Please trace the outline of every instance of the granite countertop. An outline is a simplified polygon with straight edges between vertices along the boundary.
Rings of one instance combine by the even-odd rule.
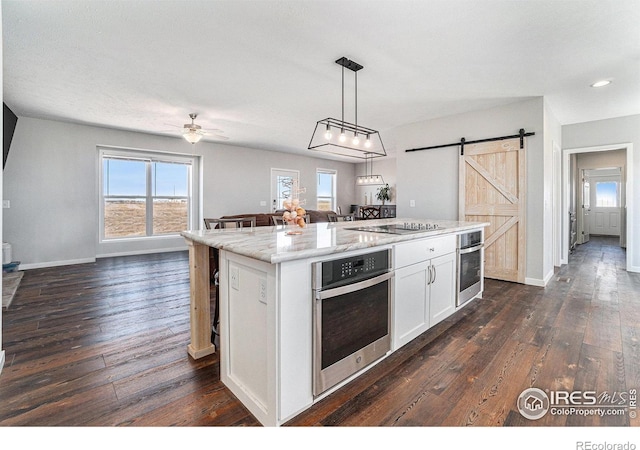
[[[273,264],[291,260],[301,259],[391,244],[453,233],[488,226],[487,222],[468,222],[403,218],[392,218],[361,221],[311,224],[304,228],[293,228],[301,234],[287,235],[288,228],[271,226],[237,229],[195,230],[185,231],[181,233],[184,238],[191,241],[267,262]],[[412,233],[394,234],[349,229],[385,225],[401,225],[405,223],[414,223],[426,225],[438,225],[437,229]]]

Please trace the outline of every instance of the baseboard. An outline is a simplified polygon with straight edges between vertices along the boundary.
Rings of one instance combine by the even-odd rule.
[[[628,265],[627,270],[629,272],[640,273],[640,266],[636,266]]]
[[[123,256],[130,256],[146,254],[165,253],[172,252],[185,251],[189,249],[186,245],[182,248],[178,247],[178,248],[174,247],[159,249],[136,250],[132,251],[108,253],[96,255],[96,258],[103,258]]]
[[[525,279],[525,283],[526,285],[530,285],[542,287],[546,287],[546,286],[552,278],[554,275],[554,270],[552,270],[543,278],[545,279],[539,279],[527,277]]]
[[[26,270],[61,266],[78,264],[93,263],[99,258],[103,258],[123,256],[129,256],[145,254],[164,253],[170,252],[185,251],[189,248],[185,245],[183,248],[175,247],[159,249],[139,250],[124,252],[117,252],[106,254],[102,254],[98,255],[94,258],[88,258],[69,260],[45,262],[41,263],[20,264],[17,270]]]
[[[82,258],[84,259],[79,259],[58,261],[54,261],[39,263],[21,264],[18,266],[18,270],[24,270],[53,267],[71,265],[79,264],[92,263],[96,261],[96,258]]]

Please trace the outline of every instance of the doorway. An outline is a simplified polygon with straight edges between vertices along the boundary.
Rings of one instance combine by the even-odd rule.
[[[611,145],[570,149],[563,151],[563,181],[562,185],[563,195],[563,213],[561,228],[561,263],[566,265],[572,242],[572,231],[574,231],[574,219],[582,223],[582,229],[578,223],[578,234],[577,243],[583,242],[582,230],[587,227],[586,242],[594,231],[596,216],[594,209],[595,188],[592,173],[582,171],[582,169],[619,169],[620,176],[619,189],[619,215],[608,219],[618,222],[620,247],[627,247],[627,257],[626,270],[633,271],[634,238],[632,229],[633,225],[633,178],[627,176],[627,169],[633,167],[633,145],[629,143]],[[578,166],[578,158],[582,155],[590,155],[594,158],[601,156],[605,161],[614,156],[615,152],[622,153],[621,164],[601,163],[599,167],[586,165]],[[587,220],[580,209],[586,198],[589,218]],[[598,226],[604,223],[604,216],[598,215]],[[585,174],[589,189],[585,189],[582,180]],[[604,175],[603,171],[595,174]]]
[[[272,201],[271,210],[273,212],[284,208],[283,203],[285,199],[291,195],[290,190],[294,180],[299,183],[300,172],[296,170],[271,168],[271,197]]]

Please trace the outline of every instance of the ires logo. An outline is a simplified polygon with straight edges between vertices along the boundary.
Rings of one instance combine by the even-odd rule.
[[[522,416],[531,420],[536,420],[543,417],[549,412],[553,415],[576,415],[587,416],[624,415],[628,411],[631,418],[636,417],[636,390],[607,392],[585,391],[543,391],[537,388],[527,388],[518,396],[517,407]]]
[[[616,406],[626,405],[629,398],[629,393],[625,392],[615,392],[611,393],[605,392],[599,394],[595,391],[549,391],[550,402],[552,406]]]

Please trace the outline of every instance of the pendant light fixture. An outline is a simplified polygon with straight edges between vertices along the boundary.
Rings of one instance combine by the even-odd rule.
[[[356,184],[360,186],[385,185],[382,175],[372,175],[372,169],[373,161],[371,156],[367,153],[365,156],[365,176],[356,176]]]
[[[308,149],[326,152],[349,157],[369,159],[375,157],[382,157],[387,155],[378,131],[359,125],[357,117],[357,73],[363,66],[345,57],[334,61],[342,67],[342,115],[340,120],[332,118],[323,119],[317,122]],[[355,123],[345,122],[344,117],[344,72],[345,68],[354,72],[355,80]]]

